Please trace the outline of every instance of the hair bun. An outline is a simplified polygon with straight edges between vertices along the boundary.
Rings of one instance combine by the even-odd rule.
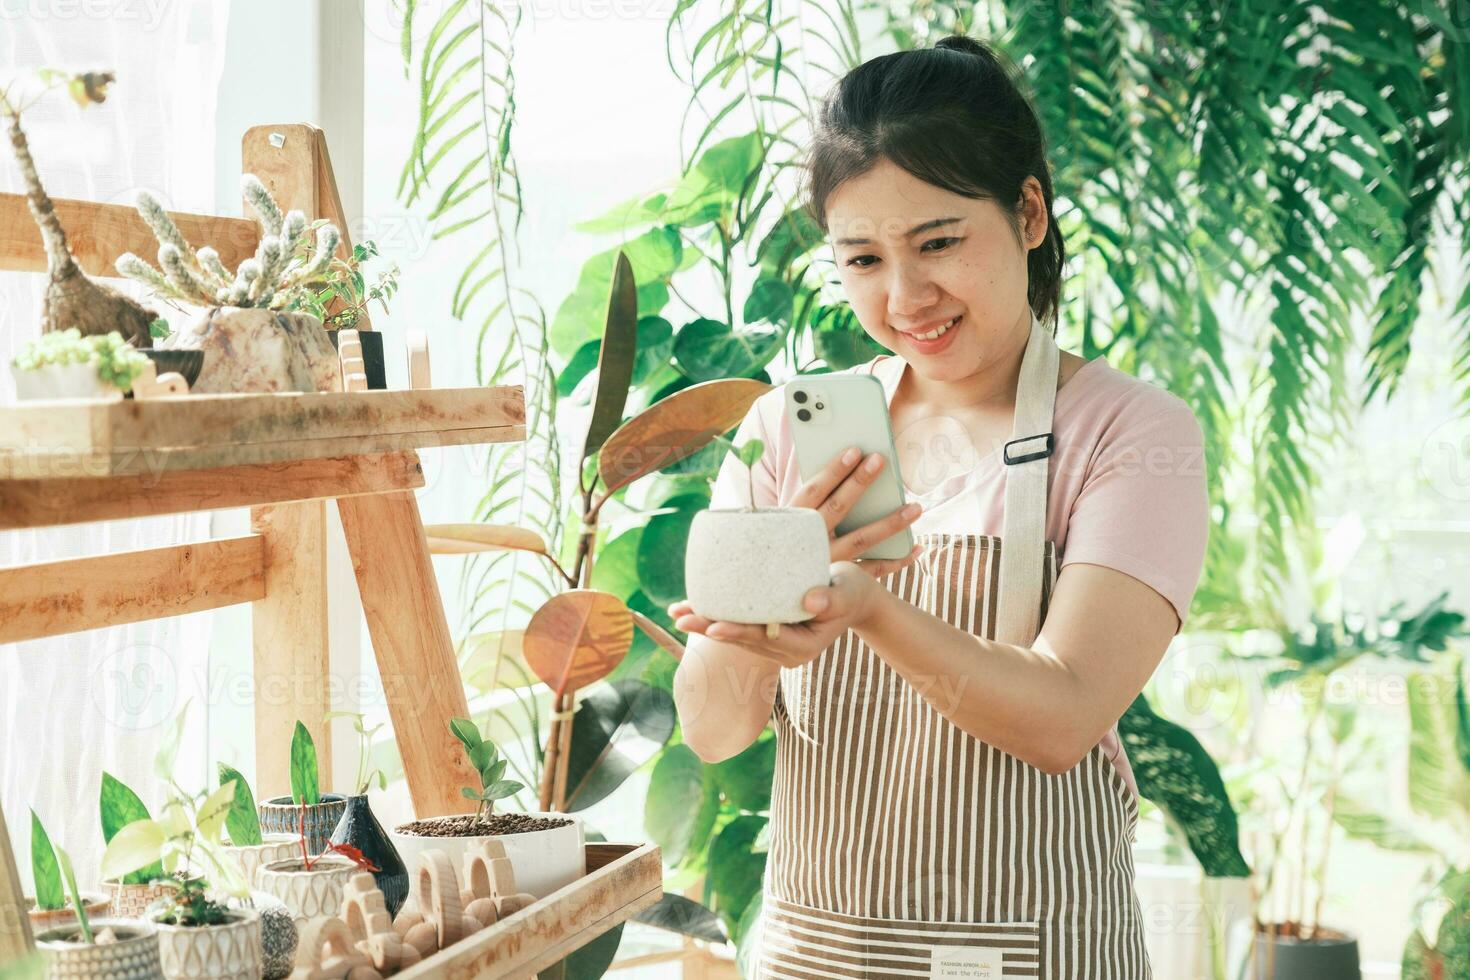
[[[984,57],[990,53],[986,47],[973,38],[960,34],[951,34],[940,39],[933,45],[937,49],[949,49]]]

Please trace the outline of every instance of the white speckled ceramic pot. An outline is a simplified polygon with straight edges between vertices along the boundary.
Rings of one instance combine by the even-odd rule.
[[[830,540],[824,519],[812,508],[714,508],[698,512],[691,523],[685,558],[685,583],[688,600],[697,614],[708,619],[750,624],[803,622],[815,615],[801,607],[806,591],[830,584]]]

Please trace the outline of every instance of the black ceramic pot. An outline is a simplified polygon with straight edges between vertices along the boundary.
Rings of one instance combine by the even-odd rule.
[[[394,845],[372,812],[366,794],[347,797],[346,809],[331,837],[332,844],[348,844],[354,846],[379,869],[374,875],[375,882],[383,894],[390,917],[394,917],[405,902],[409,892],[409,876],[405,865]]]
[[[384,357],[383,334],[375,330],[364,330],[359,332],[366,378],[369,390],[383,390],[387,389]],[[327,333],[335,348],[338,344],[339,330],[328,330]]]
[[[1313,939],[1301,939],[1291,936],[1257,933],[1254,942],[1254,970],[1250,975],[1261,980],[1361,980],[1358,945],[1355,937],[1324,928]]]

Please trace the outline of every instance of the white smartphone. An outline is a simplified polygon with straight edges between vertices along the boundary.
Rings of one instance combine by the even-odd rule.
[[[850,446],[858,446],[866,456],[877,451],[886,458],[886,465],[836,528],[838,536],[887,516],[905,505],[905,496],[885,393],[880,380],[871,374],[830,373],[813,375],[799,375],[783,384],[786,413],[792,429],[796,456],[803,482],[811,479]],[[908,556],[915,544],[910,527],[906,527],[866,550],[860,558],[900,559]]]

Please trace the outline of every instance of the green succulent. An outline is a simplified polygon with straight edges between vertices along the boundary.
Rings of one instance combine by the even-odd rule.
[[[147,362],[146,356],[136,350],[116,331],[103,335],[83,336],[77,328],[46,333],[28,344],[12,360],[13,367],[22,371],[31,371],[54,365],[59,366],[93,363],[101,380],[123,391],[129,390]]]

